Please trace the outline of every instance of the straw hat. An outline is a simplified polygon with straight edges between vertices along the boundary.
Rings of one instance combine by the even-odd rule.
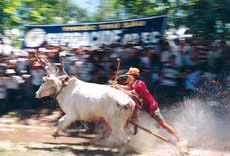
[[[138,68],[134,68],[133,67],[129,68],[128,72],[126,74],[135,76],[139,76],[140,74],[140,70]]]
[[[32,67],[41,67],[42,66],[40,62],[36,61],[32,64]]]

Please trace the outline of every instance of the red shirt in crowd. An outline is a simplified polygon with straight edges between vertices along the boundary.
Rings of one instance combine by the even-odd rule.
[[[154,97],[151,94],[148,90],[145,83],[144,82],[140,80],[136,80],[131,86],[131,89],[134,90],[143,101],[143,109],[144,109],[152,116],[154,112],[158,109],[158,104]]]

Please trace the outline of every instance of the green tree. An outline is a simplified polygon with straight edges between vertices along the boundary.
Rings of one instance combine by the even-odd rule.
[[[116,20],[120,18],[117,16],[119,12],[120,11],[122,6],[118,3],[114,3],[114,0],[109,0],[111,1],[105,0],[101,0],[97,10],[95,14],[91,15],[91,21],[101,21],[112,20]]]
[[[0,1],[0,32],[3,32],[4,28],[8,28],[12,26],[14,26],[20,24],[20,19],[17,15],[17,9],[21,4],[21,2],[20,1],[8,0],[2,0],[4,1]]]
[[[47,24],[66,23],[66,22],[75,20],[76,21],[86,21],[89,19],[85,10],[79,7],[74,4],[69,0],[15,0],[1,0],[0,3],[0,32],[3,32],[3,30],[23,26],[29,24]]]
[[[184,18],[184,22],[187,26],[191,28],[192,31],[196,34],[205,38],[229,39],[229,31],[227,27],[226,27],[230,22],[230,17],[228,16],[230,13],[230,1],[228,0],[221,0],[217,1],[211,0],[200,0],[195,3],[189,10],[189,14]]]
[[[102,0],[101,3],[100,8],[94,18],[98,20],[103,20],[120,19],[121,17],[130,18],[134,18],[155,15],[163,15],[167,14],[169,18],[169,25],[175,28],[177,28],[181,26],[185,26],[189,27],[192,33],[204,38],[218,38],[222,39],[225,38],[229,38],[230,26],[230,16],[228,16],[230,13],[230,0],[221,0],[217,1],[213,0]],[[126,14],[124,16],[120,16],[119,17],[120,13]]]

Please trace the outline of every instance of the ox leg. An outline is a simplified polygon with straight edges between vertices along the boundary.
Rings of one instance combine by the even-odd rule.
[[[69,125],[74,121],[75,121],[75,118],[72,118],[66,115],[65,115],[61,117],[58,121],[57,129],[55,131],[53,135],[55,138],[57,137],[60,130],[64,132]]]
[[[110,134],[112,130],[108,123],[103,119],[102,119],[96,122],[96,133],[104,135],[103,136],[103,138],[108,137]]]
[[[102,119],[96,122],[96,129],[97,137],[92,140],[91,143],[94,144],[99,143],[97,142],[101,141],[109,136],[112,130],[111,128],[105,120]]]
[[[108,146],[117,147],[121,147],[125,145],[129,142],[130,138],[129,137],[125,131],[124,126],[125,124],[118,120],[119,121],[113,121],[113,124],[111,126],[111,130],[108,137],[107,137],[105,141],[106,141],[106,144],[110,145]]]
[[[116,147],[120,148],[129,143],[130,138],[125,131],[125,127],[130,116],[132,111],[131,109],[118,105],[118,107],[113,108],[110,112],[109,114],[104,115],[104,119],[107,124],[109,125],[111,130],[110,131],[109,136],[108,136],[102,140],[100,142],[105,145],[111,147]]]

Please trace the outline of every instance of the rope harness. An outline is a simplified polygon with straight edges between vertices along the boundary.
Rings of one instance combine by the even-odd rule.
[[[64,87],[63,83],[61,87],[59,90],[59,91],[56,92],[53,96],[54,99],[58,98],[57,97],[62,91]]]
[[[63,88],[67,85],[66,83],[68,82],[69,78],[69,77],[68,75],[65,79],[61,80],[62,84],[61,88],[53,95],[54,99],[56,99],[58,95],[62,92]]]

